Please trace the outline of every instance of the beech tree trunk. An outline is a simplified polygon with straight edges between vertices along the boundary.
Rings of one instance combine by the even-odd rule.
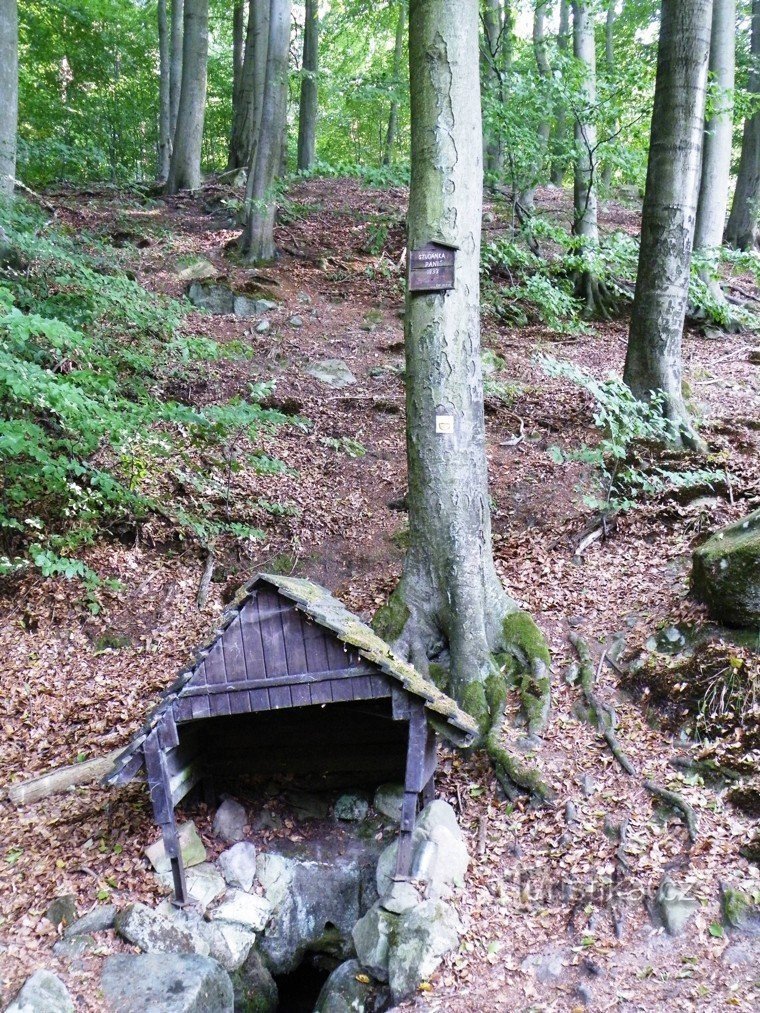
[[[260,125],[254,143],[246,190],[246,220],[240,243],[246,260],[253,263],[272,260],[275,256],[274,227],[276,208],[276,179],[281,165],[284,130],[286,119],[288,87],[288,67],[291,9],[290,0],[270,0],[268,38],[265,81],[262,91]]]
[[[399,0],[398,20],[397,21],[394,50],[392,80],[393,93],[390,106],[388,123],[383,151],[382,164],[386,166],[392,164],[398,129],[399,93],[401,86],[401,77],[404,41],[406,26],[406,0]]]
[[[306,0],[301,86],[300,91],[299,124],[297,159],[297,169],[302,170],[310,170],[315,162],[316,142],[316,128],[318,109],[318,41],[319,37],[318,4],[317,0]]]
[[[246,31],[247,20],[246,15],[247,6],[244,0],[235,0],[233,8],[233,34],[232,45],[233,67],[233,80],[232,97],[233,111],[239,103],[242,84],[242,76],[244,60]]]
[[[573,0],[573,47],[575,59],[581,64],[583,79],[582,96],[579,109],[576,115],[574,131],[576,150],[574,173],[574,216],[573,233],[583,239],[594,242],[598,240],[596,183],[595,178],[597,138],[596,126],[593,118],[596,101],[596,61],[594,27],[587,0]]]
[[[705,125],[700,186],[694,240],[694,249],[714,248],[721,246],[726,220],[733,134],[733,94],[735,79],[736,0],[714,0],[713,7],[709,67],[716,93],[713,114]]]
[[[556,101],[555,112],[555,126],[551,178],[551,182],[556,186],[562,186],[564,179],[568,161],[568,118],[565,99],[561,97]],[[557,40],[557,44],[563,72],[569,51],[570,21],[570,13],[569,0],[561,0],[559,10],[559,28]]]
[[[176,127],[179,105],[182,80],[184,22],[184,5],[183,0],[172,0],[171,5],[170,73],[170,138],[172,145]]]
[[[501,642],[504,616],[516,608],[500,585],[493,563],[487,481],[480,344],[479,297],[479,264],[482,203],[482,135],[478,70],[478,0],[411,0],[409,20],[412,158],[408,221],[408,247],[411,252],[433,241],[456,247],[455,287],[447,292],[407,293],[406,313],[407,439],[410,543],[401,581],[388,609],[396,615],[395,630],[383,623],[384,634],[395,640],[397,648],[425,674],[431,658],[448,670],[449,691],[466,704],[468,686],[486,678],[491,655]]]
[[[758,236],[758,214],[760,210],[760,107],[753,114],[745,120],[740,161],[734,198],[725,234],[725,243],[741,250],[754,249]],[[751,57],[749,84],[749,91],[756,99],[760,92],[760,0],[752,0]]]
[[[0,0],[0,199],[12,197],[16,175],[17,130],[18,108],[18,20],[16,0]]]
[[[249,0],[248,19],[238,102],[233,106],[233,119],[227,169],[246,168],[252,163],[254,146],[260,125],[266,69],[269,28],[270,0]]]
[[[669,0],[663,4],[647,178],[643,210],[639,263],[624,375],[625,381],[639,400],[649,400],[659,393],[664,397],[663,412],[677,430],[673,441],[693,445],[699,442],[689,422],[682,394],[681,341],[686,312],[701,157],[712,10],[712,0]]]
[[[171,195],[182,189],[197,190],[202,185],[201,157],[206,95],[208,41],[208,0],[184,0],[183,66],[179,105],[167,189]]]
[[[159,181],[164,182],[168,179],[171,153],[171,113],[170,106],[171,60],[169,31],[167,15],[167,0],[158,0],[157,11],[159,51],[159,117],[157,174]]]
[[[492,103],[501,106],[505,98],[502,71],[503,60],[502,55],[506,32],[502,9],[501,0],[486,0],[483,15],[483,64],[482,84],[485,88]],[[502,175],[504,154],[501,136],[497,126],[485,126],[483,140],[484,152],[484,166],[487,176],[498,178]]]
[[[608,0],[608,5],[605,23],[605,69],[609,83],[613,81],[615,70],[614,45],[614,28],[616,17],[616,8],[617,0]],[[608,156],[604,161],[601,177],[601,182],[604,192],[608,191],[612,182],[613,164]]]
[[[546,113],[539,122],[537,129],[537,155],[532,178],[528,186],[520,195],[521,202],[526,209],[534,210],[535,190],[540,178],[551,130],[551,120],[549,115],[550,105],[546,94]],[[545,26],[545,15],[549,0],[537,0],[534,10],[533,29],[533,49],[540,81],[546,85],[551,77],[551,67],[546,49]]]

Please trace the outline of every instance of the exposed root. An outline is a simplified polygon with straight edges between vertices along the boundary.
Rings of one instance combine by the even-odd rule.
[[[583,271],[576,274],[574,280],[574,291],[575,297],[584,303],[584,316],[588,318],[600,318],[604,320],[612,320],[617,308],[617,301],[615,296],[605,284],[588,271]]]
[[[663,787],[655,782],[648,780],[644,782],[644,786],[650,793],[681,813],[687,828],[690,841],[694,844],[698,835],[698,822],[696,814],[687,801],[679,794]]]
[[[543,636],[532,618],[526,612],[518,611],[505,616],[502,627],[505,651],[516,660],[521,671],[518,683],[518,690],[529,736],[541,736],[548,724],[551,702],[551,690],[550,655]]]
[[[613,708],[601,702],[594,694],[595,672],[590,652],[587,643],[577,634],[571,631],[569,638],[578,655],[580,666],[580,682],[588,712],[588,718],[591,724],[600,731],[614,757],[625,772],[630,775],[635,774],[635,769],[620,745],[616,736],[617,718]]]
[[[507,690],[506,682],[501,675],[492,674],[486,682],[487,703],[490,714],[490,727],[484,737],[484,747],[494,766],[494,774],[510,800],[514,801],[519,792],[526,792],[545,803],[552,801],[555,796],[551,788],[543,781],[537,768],[528,766],[522,762],[500,742],[506,718],[505,709]]]

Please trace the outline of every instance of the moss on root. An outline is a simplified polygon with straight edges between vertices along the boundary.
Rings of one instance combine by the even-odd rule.
[[[537,625],[530,615],[523,611],[517,611],[509,614],[503,619],[502,630],[505,647],[511,653],[516,654],[523,665],[530,665],[534,659],[540,660],[548,669],[551,664],[551,656],[545,639]]]
[[[411,614],[409,609],[398,588],[390,596],[387,603],[379,608],[373,618],[371,625],[374,632],[388,644],[392,644],[401,634]]]
[[[467,685],[462,696],[460,703],[463,709],[472,716],[478,725],[482,735],[486,735],[492,724],[492,715],[486,698],[485,685],[480,682],[472,682]]]
[[[522,708],[526,720],[529,735],[540,735],[545,729],[548,721],[551,699],[550,654],[544,636],[530,615],[521,610],[505,616],[502,628],[505,647],[519,662],[521,670],[518,686]]]

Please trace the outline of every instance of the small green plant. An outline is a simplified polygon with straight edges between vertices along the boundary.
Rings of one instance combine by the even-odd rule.
[[[658,462],[663,446],[673,442],[676,434],[674,424],[662,414],[664,395],[654,396],[648,404],[637,400],[624,382],[613,375],[600,381],[581,367],[540,354],[535,360],[547,375],[571,381],[592,396],[595,403],[594,424],[602,433],[598,444],[570,452],[554,446],[550,452],[555,462],[579,461],[593,466],[597,473],[597,490],[583,496],[586,505],[606,515],[628,510],[644,499],[673,490],[715,485],[726,481],[726,471],[695,468],[676,469]]]
[[[360,458],[366,455],[366,447],[358,441],[350,437],[338,437],[340,438],[328,437],[321,437],[320,442],[331,449],[341,452],[352,458]]]

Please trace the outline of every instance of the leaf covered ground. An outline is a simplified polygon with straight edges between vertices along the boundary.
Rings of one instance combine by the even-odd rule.
[[[625,318],[564,335],[535,322],[511,328],[484,314],[483,343],[494,355],[485,404],[497,568],[510,594],[535,616],[553,648],[553,707],[549,730],[531,756],[558,793],[553,807],[503,801],[482,756],[445,755],[438,793],[454,805],[470,841],[472,871],[458,904],[467,930],[461,946],[412,1004],[433,1011],[602,1009],[756,1009],[760,1003],[760,955],[719,931],[719,882],[760,891],[759,869],[738,854],[758,827],[728,803],[724,792],[670,766],[671,758],[698,749],[658,725],[656,709],[621,693],[616,668],[600,665],[598,695],[617,709],[620,741],[638,773],[629,777],[618,767],[601,737],[576,715],[579,690],[563,678],[572,658],[566,635],[573,629],[590,643],[595,660],[622,634],[630,652],[663,627],[706,619],[688,595],[689,552],[706,533],[760,505],[758,337],[750,333],[706,337],[689,328],[684,343],[685,376],[727,482],[698,496],[658,498],[620,517],[608,537],[575,554],[593,515],[582,499],[594,478],[579,463],[558,463],[550,448],[572,450],[596,440],[591,400],[568,381],[548,378],[534,362],[537,351],[568,359],[599,376],[622,369],[627,329]],[[245,345],[247,356],[178,371],[174,396],[198,407],[246,394],[253,382],[276,380],[269,404],[294,420],[273,434],[230,439],[223,452],[230,463],[224,487],[209,492],[266,535],[263,540],[220,546],[207,605],[195,605],[205,556],[191,539],[177,539],[166,518],[156,517],[86,550],[87,563],[102,577],[119,579],[121,589],[102,592],[103,611],[94,616],[74,583],[26,575],[4,584],[0,644],[3,667],[1,784],[9,784],[128,742],[152,702],[207,633],[234,589],[256,570],[295,572],[325,584],[362,617],[370,617],[396,584],[403,556],[405,520],[402,251],[406,192],[366,190],[349,180],[303,182],[290,191],[277,233],[282,258],[257,281],[227,250],[237,234],[231,191],[208,187],[202,198],[141,202],[110,192],[50,194],[59,219],[74,232],[86,229],[114,239],[141,285],[179,297],[186,287],[177,274],[192,257],[204,256],[235,286],[262,285],[277,301],[264,334],[255,320],[190,313],[182,325],[188,332]],[[57,935],[44,914],[53,896],[75,892],[82,913],[104,898],[120,904],[159,896],[142,854],[155,833],[145,791],[133,786],[117,793],[89,787],[23,807],[0,801],[0,1001],[8,1001],[26,974],[41,964],[60,972],[84,1009],[98,1009],[98,954],[73,967],[50,954]],[[647,907],[665,873],[688,888],[703,904],[684,935],[673,941],[652,926]],[[658,808],[642,785],[646,777],[679,791],[694,808],[700,825],[693,845],[678,814]],[[320,385],[303,367],[318,359],[343,359],[358,381],[338,391]],[[636,232],[637,211],[612,202],[601,225]],[[560,221],[568,215],[567,195],[540,191],[537,204]],[[262,451],[284,462],[282,473],[263,475],[249,462]],[[500,210],[487,210],[485,239],[508,228]],[[557,974],[541,982],[530,958],[554,958]],[[203,810],[192,814],[206,836],[211,822]],[[610,830],[623,822],[627,829],[622,847]],[[171,479],[156,473],[155,490]]]

